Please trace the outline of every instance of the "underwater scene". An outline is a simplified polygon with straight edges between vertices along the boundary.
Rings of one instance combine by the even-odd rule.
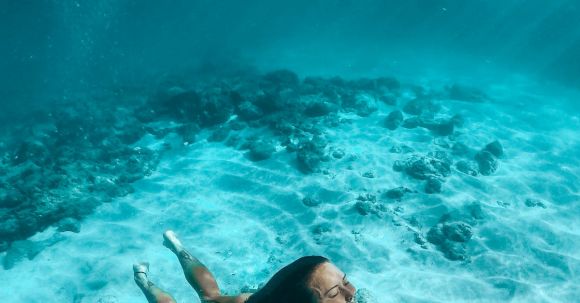
[[[373,303],[408,302],[580,302],[580,17],[580,1],[460,0],[296,0],[292,1],[126,0],[3,0],[0,5],[0,296],[3,302],[216,302]]]

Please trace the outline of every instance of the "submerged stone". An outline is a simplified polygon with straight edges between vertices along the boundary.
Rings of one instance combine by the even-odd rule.
[[[262,110],[260,109],[252,103],[248,101],[243,101],[238,107],[237,112],[239,116],[242,120],[255,120],[260,118],[264,115],[263,114]]]
[[[408,114],[415,115],[431,114],[435,113],[439,110],[439,106],[434,103],[430,98],[419,97],[410,101],[403,107],[403,111]]]
[[[484,102],[488,100],[488,96],[484,92],[477,88],[459,84],[454,84],[447,88],[448,93],[450,99],[465,101],[470,102]]]
[[[545,203],[542,201],[538,199],[529,198],[525,200],[525,205],[528,207],[536,207],[547,208]]]
[[[416,179],[423,180],[433,177],[445,177],[449,176],[451,172],[450,167],[451,164],[449,158],[443,153],[431,153],[426,156],[413,156],[405,161],[403,168],[405,172],[410,176]]]
[[[470,240],[473,234],[471,226],[466,223],[462,222],[454,222],[450,223],[445,223],[443,226],[443,233],[445,234],[446,238],[452,241],[461,242],[466,242]]]
[[[436,178],[429,178],[425,184],[425,192],[429,194],[440,193],[442,189],[442,182],[440,179]]]
[[[309,98],[304,110],[304,115],[308,117],[319,117],[328,115],[332,112],[336,111],[336,106],[322,98]]]
[[[325,153],[326,142],[320,137],[316,136],[309,140],[305,140],[300,142],[297,149],[296,153],[296,158],[298,162],[298,167],[302,172],[307,173],[311,173],[317,171],[319,166],[323,161],[327,161],[329,159]]]
[[[411,118],[405,119],[401,125],[401,127],[409,129],[411,129],[419,127],[421,125],[421,121],[419,117],[413,117]]]
[[[495,156],[495,157],[500,158],[502,157],[504,153],[503,151],[503,147],[499,141],[497,140],[496,140],[492,142],[488,144],[487,144],[484,150],[489,152]]]
[[[490,175],[497,171],[499,165],[498,161],[493,154],[485,150],[481,150],[475,157],[476,162],[477,161],[479,169],[479,172],[483,175]]]
[[[225,140],[228,136],[230,131],[228,128],[224,127],[220,127],[214,131],[208,138],[208,142],[221,142]]]
[[[444,241],[439,247],[441,248],[440,249],[444,254],[446,258],[452,261],[464,261],[469,259],[469,254],[468,256],[467,250],[464,244],[459,242],[449,241]]]
[[[255,141],[250,144],[249,151],[249,158],[253,161],[260,161],[265,160],[271,157],[271,156],[275,151],[275,147],[269,142],[268,142],[260,140],[259,141]]]
[[[477,164],[471,161],[464,160],[460,160],[462,161],[457,162],[455,166],[457,170],[465,174],[473,176],[477,176],[478,174],[478,169]]]
[[[404,119],[403,113],[399,110],[395,110],[390,113],[386,118],[384,122],[384,126],[390,130],[394,130],[399,127],[402,123]]]
[[[413,191],[408,188],[404,187],[398,187],[389,190],[383,194],[383,196],[389,199],[400,200],[404,195],[408,193],[412,193]]]
[[[391,153],[401,153],[405,154],[410,153],[414,151],[414,149],[406,145],[393,145],[389,151]]]
[[[317,206],[321,204],[321,201],[318,199],[311,197],[306,197],[302,199],[302,201],[304,205],[309,207],[313,207]]]
[[[438,248],[444,255],[448,259],[454,261],[467,260],[469,257],[465,244],[472,238],[473,234],[471,226],[464,222],[459,221],[455,222],[444,222],[448,219],[449,215],[444,215],[440,220],[444,223],[438,223],[429,230],[427,234],[427,240]]]
[[[80,232],[81,225],[79,220],[72,218],[65,218],[57,223],[56,225],[59,232],[63,232],[68,231],[76,233]]]
[[[455,123],[451,120],[446,120],[438,119],[440,120],[423,119],[419,119],[419,126],[423,127],[432,131],[433,134],[440,136],[449,136],[453,134],[455,127]]]
[[[342,159],[345,155],[345,151],[342,149],[337,149],[332,152],[332,156],[336,159]]]

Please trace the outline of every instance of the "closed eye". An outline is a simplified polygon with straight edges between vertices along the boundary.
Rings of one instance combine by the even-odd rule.
[[[331,294],[329,294],[329,296],[330,298],[334,298],[338,296],[340,292],[338,288],[335,288],[335,291]]]

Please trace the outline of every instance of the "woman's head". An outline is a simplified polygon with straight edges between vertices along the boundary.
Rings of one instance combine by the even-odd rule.
[[[276,273],[261,290],[252,295],[247,302],[252,303],[340,303],[350,302],[354,295],[355,289],[345,278],[344,274],[326,258],[318,256],[307,256],[299,259],[286,266]]]
[[[345,273],[343,273],[340,269],[330,262],[325,262],[316,267],[316,269],[311,273],[308,285],[313,292],[320,303],[339,303],[350,302],[353,300],[356,289],[348,280]]]

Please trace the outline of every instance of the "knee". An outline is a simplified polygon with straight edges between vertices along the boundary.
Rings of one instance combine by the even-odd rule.
[[[166,295],[162,295],[158,297],[156,301],[158,302],[156,303],[176,303],[174,299],[170,296]]]

